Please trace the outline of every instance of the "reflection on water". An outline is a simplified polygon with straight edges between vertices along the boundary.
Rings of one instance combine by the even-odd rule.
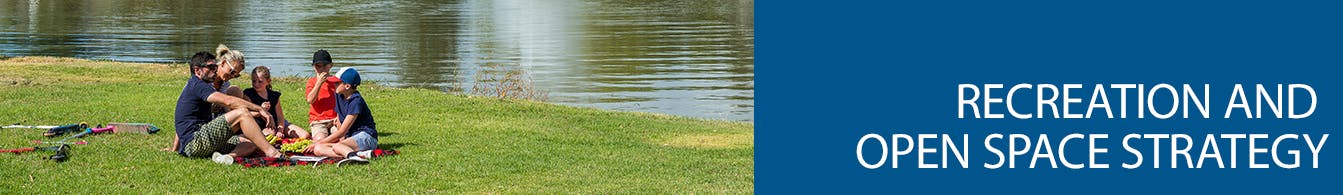
[[[249,64],[271,66],[277,75],[309,76],[312,51],[329,49],[339,66],[358,66],[371,79],[387,85],[429,88],[451,92],[469,90],[475,74],[491,66],[508,66],[528,71],[538,88],[550,92],[550,102],[609,109],[656,112],[695,117],[753,121],[754,90],[754,9],[752,0],[688,1],[628,0],[368,1],[92,1],[29,1],[0,1],[0,56],[42,55],[143,62],[182,62],[193,52],[211,50],[221,42],[246,53]]]

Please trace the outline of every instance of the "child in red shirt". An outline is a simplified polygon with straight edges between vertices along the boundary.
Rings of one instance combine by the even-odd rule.
[[[336,101],[333,96],[336,86],[342,82],[336,77],[328,74],[333,65],[329,53],[325,50],[319,50],[314,53],[313,60],[313,67],[315,71],[315,76],[307,80],[305,88],[306,99],[310,106],[309,115],[311,135],[313,140],[320,140],[330,135],[336,121],[337,115],[335,111]]]

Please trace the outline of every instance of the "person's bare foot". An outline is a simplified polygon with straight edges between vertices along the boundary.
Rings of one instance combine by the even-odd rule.
[[[284,154],[283,153],[278,151],[279,150],[272,150],[274,151],[267,152],[266,155],[268,157],[278,158],[282,158]]]

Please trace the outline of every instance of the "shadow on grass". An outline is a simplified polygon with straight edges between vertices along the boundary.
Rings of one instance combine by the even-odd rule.
[[[395,135],[398,133],[392,132],[386,132],[380,131],[377,133],[379,138],[389,136]]]
[[[416,146],[419,144],[411,143],[379,143],[377,147],[381,149],[392,150],[397,150],[402,147],[405,146]]]

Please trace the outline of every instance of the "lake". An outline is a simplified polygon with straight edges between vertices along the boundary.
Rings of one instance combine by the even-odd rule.
[[[330,50],[337,67],[358,66],[365,79],[389,86],[425,88],[454,93],[470,93],[492,69],[522,70],[534,89],[548,94],[547,102],[604,109],[652,112],[712,119],[752,121],[754,114],[754,10],[753,0],[704,1],[618,0],[593,0],[405,1],[79,1],[0,1],[0,56],[56,56],[136,62],[181,63],[197,51],[213,51],[219,43],[244,52],[249,67],[268,66],[279,76],[311,76],[311,55],[317,49]]]

